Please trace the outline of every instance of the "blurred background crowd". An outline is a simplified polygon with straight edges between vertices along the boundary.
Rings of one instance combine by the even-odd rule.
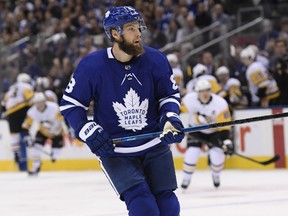
[[[241,107],[249,107],[254,105],[249,88],[249,81],[245,74],[249,65],[240,56],[245,57],[261,63],[269,80],[278,87],[281,94],[270,103],[258,103],[257,106],[288,105],[288,58],[287,53],[288,31],[288,0],[139,0],[8,0],[0,0],[0,81],[0,99],[14,82],[19,73],[27,73],[36,82],[37,78],[46,77],[50,81],[43,87],[55,92],[58,98],[60,98],[75,68],[82,57],[93,51],[107,47],[111,44],[106,38],[103,30],[102,21],[105,11],[112,6],[129,5],[133,6],[142,13],[148,29],[142,34],[143,44],[159,49],[166,54],[170,62],[183,96],[189,89],[189,82],[200,75],[210,75],[214,77],[222,89],[228,91],[225,86],[225,80],[221,82],[221,74],[239,80],[241,93],[246,97]],[[198,74],[195,67],[199,64],[206,67]],[[241,52],[249,47],[250,52]],[[231,102],[234,98],[230,97]]]

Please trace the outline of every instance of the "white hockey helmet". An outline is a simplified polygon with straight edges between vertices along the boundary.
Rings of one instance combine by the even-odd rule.
[[[256,54],[253,49],[248,47],[248,48],[243,49],[240,53],[240,58],[243,59],[248,59],[252,61],[254,61],[254,60],[256,56]]]
[[[32,103],[34,104],[46,101],[46,97],[44,93],[42,92],[36,92],[31,100]]]
[[[211,90],[211,85],[209,81],[205,79],[200,79],[195,85],[195,91],[198,92],[205,90]]]
[[[52,101],[58,103],[58,99],[56,93],[51,90],[46,90],[44,93],[46,98],[48,101]]]
[[[178,59],[177,55],[176,55],[172,53],[170,54],[169,55],[168,53],[167,58],[169,62],[177,64],[178,63]]]
[[[36,84],[43,87],[45,89],[49,88],[50,82],[48,78],[46,77],[38,77],[36,80]]]
[[[28,74],[24,73],[19,73],[21,74],[18,74],[17,78],[17,82],[25,82],[27,83],[31,82],[31,78]]]
[[[229,69],[225,66],[220,66],[216,71],[216,73],[215,71],[216,76],[225,75],[229,75]]]
[[[206,71],[208,71],[206,66],[202,64],[199,63],[197,64],[193,67],[193,78],[197,78],[197,77],[202,75],[206,73],[208,72]]]
[[[246,47],[249,49],[252,49],[254,51],[255,55],[257,55],[259,51],[259,49],[256,45],[252,44]]]

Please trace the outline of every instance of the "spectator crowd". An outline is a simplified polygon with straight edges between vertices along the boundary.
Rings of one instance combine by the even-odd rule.
[[[265,18],[261,23],[260,31],[255,35],[256,40],[247,41],[241,44],[229,41],[229,55],[228,59],[221,58],[221,47],[209,47],[197,56],[190,58],[188,62],[181,61],[190,51],[220,36],[224,33],[236,28],[235,20],[237,8],[231,6],[236,2],[245,6],[254,6],[253,1],[197,0],[92,0],[0,0],[0,32],[1,56],[0,61],[1,99],[15,81],[18,73],[27,73],[34,81],[35,87],[37,78],[44,77],[48,79],[47,89],[54,91],[59,99],[69,81],[70,77],[81,58],[91,52],[111,45],[105,37],[102,22],[105,11],[112,6],[129,5],[133,6],[142,13],[148,29],[142,33],[143,44],[159,49],[166,48],[167,44],[176,43],[181,44],[169,52],[169,59],[177,77],[177,82],[183,95],[193,89],[193,80],[202,76],[209,76],[220,87],[215,92],[226,98],[233,108],[240,108],[254,106],[265,107],[275,105],[288,105],[288,58],[287,53],[288,31],[288,18],[278,16],[278,27],[270,16]],[[260,81],[246,75],[250,65],[255,62],[259,62],[261,73],[254,75],[263,77]],[[216,22],[221,25],[208,32],[201,34],[202,29]],[[186,36],[197,32],[200,34],[189,41],[182,43]],[[260,1],[257,3],[267,8],[268,1]],[[195,72],[199,65],[204,70]],[[273,1],[273,9],[278,1]],[[227,82],[233,78],[237,80]],[[252,62],[247,63],[245,58]]]

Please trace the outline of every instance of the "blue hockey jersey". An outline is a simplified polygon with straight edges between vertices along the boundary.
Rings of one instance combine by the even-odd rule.
[[[96,123],[102,126],[105,131],[110,135],[111,139],[116,138],[160,131],[159,124],[159,118],[167,112],[174,112],[179,114],[180,100],[180,96],[178,88],[174,80],[172,70],[165,55],[159,51],[148,47],[144,47],[145,53],[137,57],[133,57],[129,62],[123,63],[116,60],[112,53],[112,48],[96,51],[84,57],[78,65],[63,95],[60,106],[61,112],[70,125],[75,129],[84,121],[87,121],[87,112],[90,102],[94,100],[93,110],[94,114],[93,118]],[[118,143],[115,149],[115,154],[139,155],[161,143],[160,138],[153,138],[149,139]]]

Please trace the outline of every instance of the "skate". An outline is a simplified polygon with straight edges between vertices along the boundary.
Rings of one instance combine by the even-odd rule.
[[[190,180],[185,180],[185,178],[182,182],[181,187],[183,190],[186,190],[188,187],[190,183]]]
[[[56,162],[56,159],[53,153],[51,153],[51,162],[54,163]]]
[[[20,170],[20,160],[19,153],[18,152],[14,152],[14,160],[19,170]]]
[[[215,175],[212,175],[213,183],[215,188],[218,188],[220,185],[220,177]]]
[[[28,171],[28,175],[31,176],[37,176],[41,169],[41,163],[40,166],[35,169]]]

